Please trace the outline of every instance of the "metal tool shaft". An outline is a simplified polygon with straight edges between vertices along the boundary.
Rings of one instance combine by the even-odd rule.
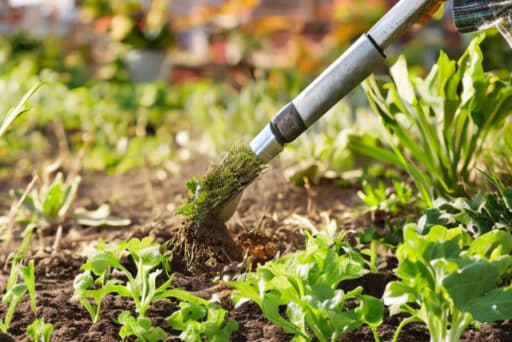
[[[385,49],[423,16],[437,7],[444,0],[401,0],[379,21],[372,27],[368,33],[363,35],[294,99],[282,108],[270,122],[260,132],[250,143],[251,149],[264,163],[268,163],[283,150],[284,145],[293,141],[305,131],[334,105],[364,80],[375,70],[384,64],[385,58]],[[219,210],[218,215],[222,220],[227,221],[235,211],[240,197],[240,193],[227,203]]]
[[[269,162],[282,151],[284,145],[293,141],[332,107],[371,74],[375,70],[384,64],[385,57],[385,49],[423,16],[431,11],[443,1],[429,0],[401,0],[379,21],[370,29],[368,33],[363,35],[343,54],[335,61],[292,101],[283,107],[271,121],[250,143],[251,150],[265,162]]]

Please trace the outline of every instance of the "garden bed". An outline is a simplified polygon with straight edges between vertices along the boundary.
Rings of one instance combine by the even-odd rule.
[[[133,170],[123,175],[107,175],[99,173],[85,173],[75,205],[92,209],[103,203],[109,203],[115,216],[131,218],[132,225],[121,228],[80,228],[70,221],[64,223],[63,235],[57,250],[52,250],[55,235],[48,234],[44,238],[44,250],[39,249],[37,238],[32,244],[31,254],[35,260],[36,289],[38,304],[37,313],[32,312],[27,297],[17,308],[9,332],[15,341],[28,341],[25,328],[37,317],[44,317],[45,321],[54,324],[53,341],[119,341],[119,326],[112,321],[123,310],[135,311],[133,304],[127,299],[110,294],[104,299],[101,319],[93,325],[86,310],[77,302],[72,300],[74,279],[80,272],[80,267],[86,260],[83,251],[86,246],[100,238],[108,241],[153,235],[158,242],[164,242],[176,221],[174,212],[185,200],[183,182],[192,175],[203,174],[208,162],[206,158],[183,165],[179,174],[163,176],[161,171],[146,169]],[[235,309],[230,298],[232,290],[219,279],[230,279],[241,272],[240,264],[244,256],[261,263],[304,247],[303,230],[308,230],[308,222],[316,226],[323,225],[320,213],[326,212],[332,218],[338,220],[342,229],[364,229],[371,221],[370,216],[361,217],[356,220],[347,218],[347,210],[361,205],[355,188],[339,188],[329,184],[301,187],[290,184],[284,177],[281,166],[275,162],[245,193],[237,213],[227,225],[228,230],[239,248],[243,251],[238,259],[226,261],[219,273],[187,274],[176,272],[172,286],[185,289],[203,298],[210,298],[214,293],[229,312],[228,316],[238,322],[240,327],[232,336],[232,341],[287,341],[292,337],[266,319],[256,304],[246,303]],[[391,271],[397,266],[396,258],[381,254],[377,273],[367,275],[362,278],[343,282],[342,287],[347,290],[362,284],[366,293],[381,297],[386,283],[396,278]],[[511,322],[483,324],[479,330],[471,329],[464,334],[463,341],[510,341],[512,337]],[[161,327],[169,333],[168,341],[179,340],[178,332],[170,330],[165,319],[177,309],[177,303],[161,299],[153,304],[147,314],[155,325]],[[421,324],[411,324],[402,331],[399,341],[429,341],[428,330]],[[387,316],[378,330],[382,341],[390,340],[402,316]],[[341,341],[374,341],[370,329],[363,327],[343,337]],[[1,259],[3,266],[7,256],[13,249],[2,246]],[[2,188],[17,187],[17,180],[4,180]],[[8,276],[8,267],[3,267],[1,275],[3,280]],[[6,307],[2,305],[0,314],[4,315]]]

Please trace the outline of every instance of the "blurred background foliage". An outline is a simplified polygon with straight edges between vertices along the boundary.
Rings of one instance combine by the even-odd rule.
[[[279,0],[173,1],[153,0],[107,1],[101,0],[65,1],[56,2],[34,1],[20,5],[13,1],[0,1],[0,90],[3,95],[0,113],[4,113],[37,81],[47,82],[31,101],[32,110],[18,121],[0,145],[0,163],[5,166],[15,164],[26,170],[35,160],[24,156],[60,157],[67,155],[77,159],[87,169],[117,172],[147,165],[157,166],[174,173],[179,163],[198,153],[216,156],[243,139],[250,139],[280,107],[291,99],[395,3],[389,0]],[[282,157],[289,176],[299,184],[306,178],[315,182],[334,181],[341,185],[355,177],[390,174],[389,169],[346,148],[351,135],[360,135],[376,145],[385,136],[362,91],[358,88],[338,105],[310,131],[288,147]],[[447,5],[444,16],[421,27],[416,27],[388,51],[390,65],[403,51],[412,74],[424,75],[436,61],[441,49],[454,58],[460,55],[472,36],[456,34]],[[162,51],[171,66],[159,80],[141,83],[133,82],[124,54],[136,50]],[[501,37],[491,30],[482,46],[485,56],[485,68],[505,79],[510,76],[512,53]],[[502,139],[493,146],[503,156],[510,147],[510,141]],[[510,164],[502,157],[501,168],[511,168]]]

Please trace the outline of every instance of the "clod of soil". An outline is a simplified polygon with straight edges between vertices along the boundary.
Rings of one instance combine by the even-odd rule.
[[[241,247],[237,245],[230,235],[223,221],[213,215],[209,215],[200,223],[180,215],[166,220],[169,237],[162,245],[165,254],[168,255],[172,270],[186,274],[192,274],[197,275],[202,274],[219,272],[225,265],[235,261],[241,261],[243,253]]]

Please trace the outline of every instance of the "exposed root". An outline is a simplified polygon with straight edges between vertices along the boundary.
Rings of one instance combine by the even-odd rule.
[[[242,259],[242,251],[241,247],[237,245],[231,237],[224,223],[213,216],[209,216],[200,224],[195,221],[186,218],[182,216],[176,216],[171,218],[166,219],[163,223],[165,225],[151,231],[151,235],[159,235],[155,239],[162,241],[163,252],[168,256],[172,270],[186,274],[195,274],[216,273],[222,270],[225,265]]]

